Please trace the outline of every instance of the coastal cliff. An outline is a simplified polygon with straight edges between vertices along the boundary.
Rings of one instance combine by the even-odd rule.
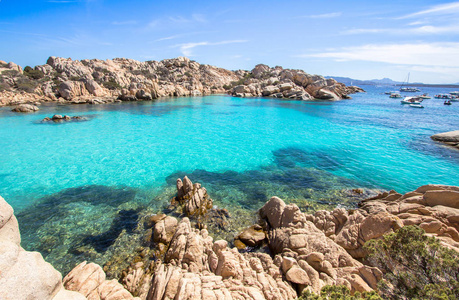
[[[74,60],[68,58],[50,57],[44,65],[23,68],[11,62],[0,61],[0,106],[7,106],[25,104],[38,104],[46,102],[99,104],[120,101],[139,101],[171,96],[197,96],[224,93],[241,97],[249,97],[268,96],[280,98],[309,100],[316,99],[335,100],[349,98],[349,94],[363,90],[356,87],[348,87],[331,79],[316,75],[311,75],[299,70],[282,69],[281,67],[271,68],[265,65],[258,65],[251,71],[232,71],[196,62],[185,57],[155,61],[140,62],[132,59],[120,58],[109,60],[92,59]],[[37,110],[22,107],[17,110],[23,112]]]
[[[382,293],[385,299],[412,296],[445,295],[454,298],[459,274],[459,187],[436,185],[423,186],[404,195],[391,191],[360,202],[358,210],[338,208],[332,211],[318,211],[313,215],[301,212],[296,204],[287,204],[278,197],[273,197],[259,210],[257,223],[241,232],[234,241],[214,240],[211,235],[213,225],[226,226],[222,220],[230,217],[224,209],[215,208],[205,188],[186,178],[177,180],[177,193],[166,210],[167,215],[162,213],[138,221],[147,224],[146,240],[153,256],[147,254],[146,247],[117,280],[106,280],[105,269],[93,263],[82,262],[65,277],[62,284],[58,275],[51,291],[40,299],[57,299],[56,292],[76,291],[71,299],[132,299],[134,295],[140,299],[294,299],[300,296],[304,299],[318,299],[307,297],[339,286],[344,291],[369,299],[382,299],[375,293]],[[10,206],[0,198],[0,236],[2,257],[17,257],[20,239],[16,221]],[[1,269],[0,283],[9,282],[10,286],[0,285],[0,294],[13,299],[27,295],[28,289],[21,290],[22,281],[13,281],[10,269]],[[33,282],[33,293],[40,292],[47,285]],[[401,256],[410,256],[409,260],[397,263]],[[403,236],[402,243],[387,243]],[[3,259],[2,265],[11,266],[11,260]],[[384,242],[385,251],[374,251]],[[391,252],[402,251],[396,256],[390,256]],[[390,254],[381,260],[382,254]],[[13,243],[16,248],[6,247]]]

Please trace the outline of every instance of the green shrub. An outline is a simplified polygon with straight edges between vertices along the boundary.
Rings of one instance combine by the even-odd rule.
[[[10,90],[10,86],[8,84],[4,83],[0,83],[0,92]]]
[[[356,300],[360,299],[375,300],[383,300],[376,292],[364,293],[363,294],[357,293],[351,296],[350,290],[345,286],[335,286],[327,285],[322,288],[319,296],[305,289],[302,294],[298,299],[301,300]]]
[[[369,252],[368,261],[374,266],[378,267],[384,274],[384,278],[379,284],[379,288],[385,298],[396,299],[457,299],[459,292],[459,256],[457,252],[442,246],[438,240],[432,237],[428,237],[422,229],[416,226],[405,226],[394,233],[386,235],[381,239],[368,241],[365,245],[365,249]]]
[[[82,78],[79,76],[71,76],[69,79],[69,80],[74,81],[80,81]]]
[[[26,66],[23,71],[23,75],[27,76],[33,79],[37,79],[36,80],[40,79],[44,77],[44,73],[42,71],[38,70],[36,70],[30,67],[31,66]]]
[[[106,88],[111,90],[122,89],[122,86],[117,83],[114,79],[110,79],[109,81],[105,82],[103,82],[104,87],[106,87]]]
[[[188,71],[183,74],[188,77],[193,77],[193,75],[189,72]]]
[[[1,74],[8,77],[14,77],[19,75],[19,72],[16,70],[3,70]]]
[[[34,91],[38,85],[36,81],[34,81],[24,75],[16,80],[16,85],[18,89],[30,93],[34,92]]]

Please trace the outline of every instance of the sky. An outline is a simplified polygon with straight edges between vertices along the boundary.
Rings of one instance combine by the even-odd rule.
[[[69,57],[73,59],[108,59],[123,57],[142,61],[155,60],[185,56],[200,63],[209,64],[232,70],[241,69],[250,70],[259,63],[287,68],[302,69],[308,73],[326,76],[340,76],[363,80],[389,78],[398,81],[404,81],[410,72],[410,82],[437,83],[459,83],[459,1],[393,0],[377,1],[360,0],[308,1],[273,0],[267,1],[205,1],[89,0],[0,0],[0,60],[14,62],[24,67],[45,64],[49,56]]]

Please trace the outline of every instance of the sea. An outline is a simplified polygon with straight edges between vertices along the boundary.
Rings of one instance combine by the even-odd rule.
[[[312,212],[318,209],[339,207],[354,208],[360,198],[356,194],[369,195],[381,190],[395,190],[400,193],[406,193],[426,184],[459,185],[459,150],[431,141],[430,135],[459,129],[459,101],[448,106],[432,95],[453,91],[447,88],[423,88],[422,92],[433,96],[423,101],[424,108],[413,108],[383,93],[395,88],[384,86],[363,86],[366,92],[352,95],[352,99],[334,102],[318,101],[283,100],[267,98],[239,98],[222,95],[160,99],[155,101],[118,103],[99,105],[41,105],[39,112],[23,114],[11,113],[11,107],[0,107],[0,194],[14,209],[20,225],[23,247],[28,250],[37,251],[64,273],[83,259],[105,264],[116,255],[123,261],[127,254],[120,254],[118,248],[140,247],[139,219],[145,215],[164,211],[175,192],[176,179],[186,176],[205,187],[215,206],[234,212],[233,218],[255,218],[257,210],[274,195],[290,203],[295,203],[304,211]],[[85,121],[55,123],[40,121],[55,114],[85,117]]]

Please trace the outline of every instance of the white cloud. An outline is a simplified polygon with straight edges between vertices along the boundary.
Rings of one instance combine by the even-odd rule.
[[[459,2],[453,2],[451,3],[443,4],[435,6],[429,9],[420,11],[400,17],[399,19],[411,18],[416,17],[430,15],[438,15],[447,14],[456,15],[459,11]]]
[[[181,51],[183,55],[190,57],[193,56],[192,49],[199,46],[212,46],[237,43],[243,43],[248,41],[246,40],[226,40],[228,41],[212,42],[201,42],[189,43],[177,45],[174,47],[180,47],[180,51]]]
[[[342,12],[336,12],[332,13],[327,13],[325,14],[311,15],[307,17],[311,18],[333,18],[338,17],[342,15]]]
[[[454,43],[434,43],[390,44],[372,44],[355,47],[351,47],[341,48],[340,50],[309,54],[299,55],[301,57],[329,58],[339,61],[365,61],[386,63],[393,64],[444,67],[450,67],[459,68],[459,43]]]
[[[441,26],[436,26],[427,25],[423,26],[411,29],[410,31],[417,34],[444,34],[459,33],[459,25]]]

